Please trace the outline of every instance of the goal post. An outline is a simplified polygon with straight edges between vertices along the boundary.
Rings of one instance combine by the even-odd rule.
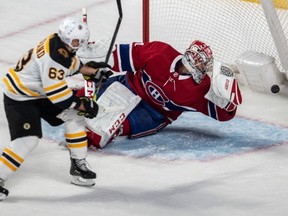
[[[143,42],[149,42],[150,27],[149,22],[150,22],[149,15],[150,12],[149,11],[150,0],[142,0],[142,10],[143,16],[142,21],[143,31],[142,29],[143,38]]]
[[[288,53],[287,38],[286,38],[284,30],[283,30],[281,22],[286,25],[288,21],[288,17],[287,13],[286,13],[284,18],[280,18],[277,13],[276,8],[277,7],[278,7],[285,10],[284,11],[288,9],[288,2],[285,0],[275,0],[274,4],[273,1],[261,0],[261,4],[263,8],[264,14],[266,18],[275,46],[279,59],[281,63],[282,67],[287,74],[288,70]]]
[[[206,0],[143,0],[143,41],[148,41],[161,40],[169,43],[182,53],[186,49],[193,40],[198,39],[203,41],[211,46],[215,56],[218,60],[233,64],[240,55],[248,50],[265,54],[274,58],[277,66],[282,73],[284,73],[287,80],[288,66],[288,47],[287,43],[288,29],[288,0]]]

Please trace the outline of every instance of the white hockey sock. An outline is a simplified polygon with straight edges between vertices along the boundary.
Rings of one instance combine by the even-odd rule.
[[[25,157],[37,147],[39,140],[39,138],[35,136],[30,136],[26,137],[22,137],[12,141],[9,146],[5,148],[0,159],[0,178],[4,180],[5,180],[13,173],[18,170],[18,169],[24,161]]]

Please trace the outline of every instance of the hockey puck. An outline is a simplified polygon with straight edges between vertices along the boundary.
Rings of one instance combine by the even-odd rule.
[[[275,94],[279,92],[280,91],[280,87],[276,84],[271,87],[271,92]]]

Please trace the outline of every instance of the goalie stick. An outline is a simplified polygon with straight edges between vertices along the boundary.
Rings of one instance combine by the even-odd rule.
[[[121,0],[116,0],[119,17],[114,31],[113,36],[110,43],[108,51],[105,58],[105,63],[108,63],[109,59],[111,55],[114,44],[120,27],[122,20],[123,15],[122,10]],[[96,86],[94,82],[90,80],[86,81],[85,79],[85,95],[91,98],[96,99],[96,95],[101,87],[103,76],[101,76],[99,81]],[[87,12],[86,8],[83,8],[82,11],[83,22],[87,23]]]
[[[116,0],[118,12],[119,16],[118,19],[113,35],[108,51],[105,60],[105,62],[108,63],[110,56],[112,52],[113,47],[118,33],[122,20],[123,15],[122,10],[121,0]],[[95,93],[93,94],[97,94],[101,86],[103,76],[102,75],[99,81],[97,87],[96,85]]]

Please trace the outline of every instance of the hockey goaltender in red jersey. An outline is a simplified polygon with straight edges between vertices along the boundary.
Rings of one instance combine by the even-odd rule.
[[[114,97],[112,101],[122,100],[123,103],[125,95],[132,94],[125,99],[129,108],[127,112],[120,111],[114,118],[101,117],[87,121],[87,126],[90,131],[87,133],[90,144],[98,148],[102,148],[117,135],[122,135],[134,138],[153,134],[175,121],[183,112],[200,112],[207,116],[215,119],[219,121],[226,121],[230,120],[235,116],[238,105],[242,103],[241,93],[236,79],[232,69],[227,64],[214,60],[212,50],[208,45],[201,41],[195,39],[182,55],[171,46],[163,42],[156,42],[124,44],[117,44],[113,54],[113,65],[112,70],[115,72],[122,72],[126,71],[126,74],[110,77],[101,87],[97,97],[98,104],[105,100],[104,96],[108,90],[113,92],[114,88],[114,94],[108,93],[109,97]],[[119,88],[119,83],[126,87],[124,92],[123,88]],[[134,100],[132,96],[137,96],[141,100]],[[118,83],[116,87],[111,87]]]

